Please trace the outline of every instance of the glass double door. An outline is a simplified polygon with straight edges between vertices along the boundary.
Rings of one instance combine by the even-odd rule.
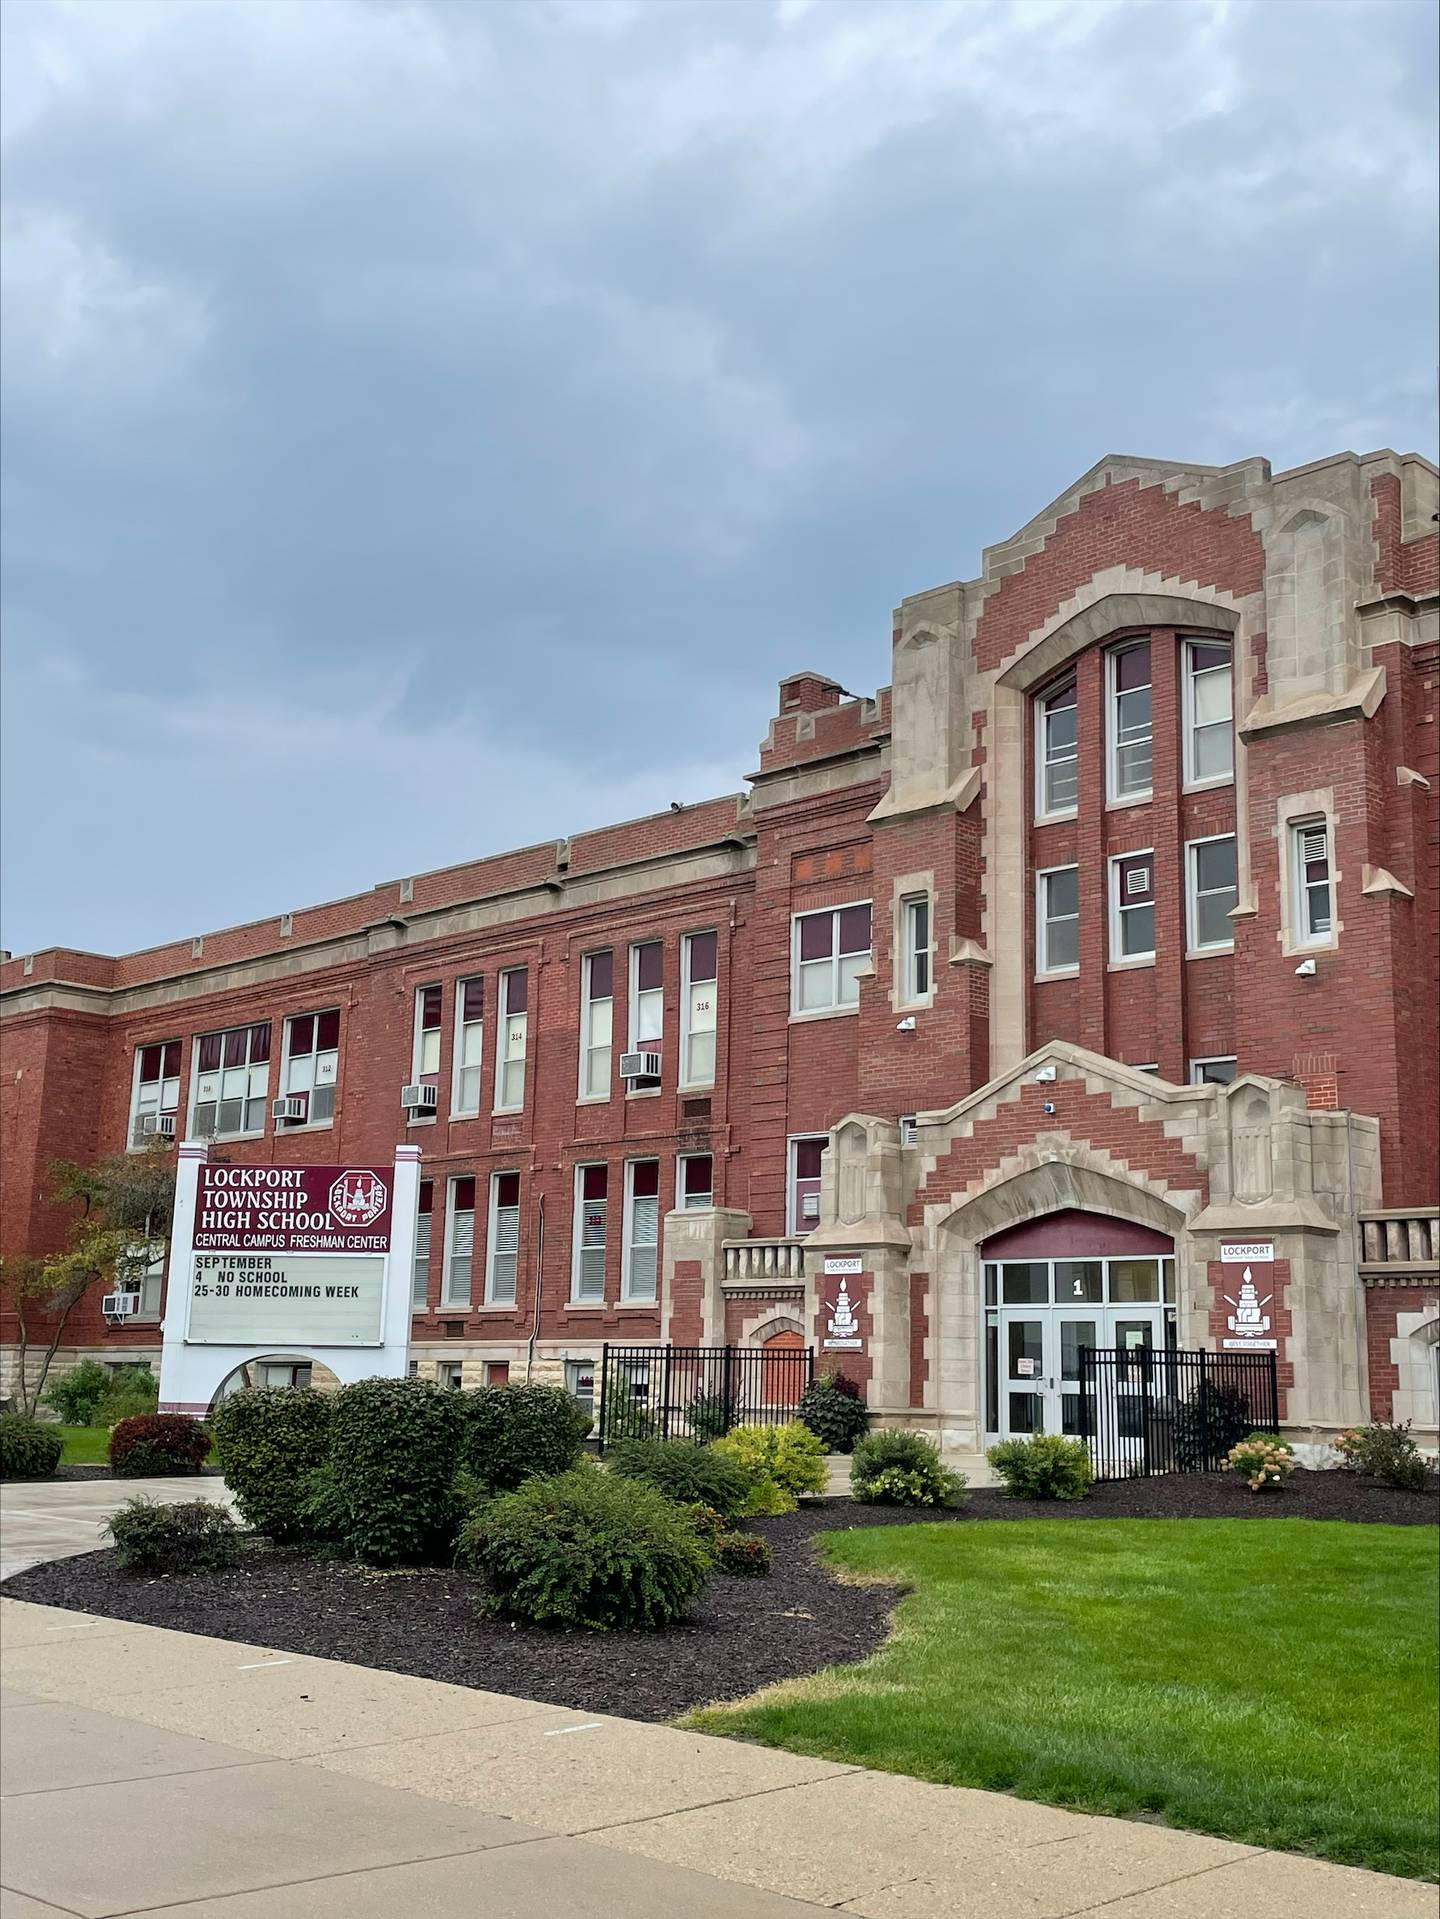
[[[999,1338],[1003,1385],[1000,1409],[1001,1432],[1007,1438],[1046,1432],[1081,1437],[1080,1348],[1086,1346],[1152,1351],[1163,1345],[1161,1307],[1093,1305],[1078,1308],[1052,1307],[1045,1309],[1001,1308]],[[1138,1365],[1131,1374],[1119,1368],[1117,1393],[1141,1393],[1143,1374]],[[1122,1405],[1119,1415],[1122,1429],[1127,1423]]]

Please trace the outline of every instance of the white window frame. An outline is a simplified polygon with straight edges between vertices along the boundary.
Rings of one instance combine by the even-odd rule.
[[[599,948],[582,954],[581,985],[578,1104],[597,1104],[610,1102],[613,1091],[614,1054],[614,949]],[[607,952],[611,963],[611,991],[608,996],[594,997],[591,986],[593,961]],[[602,1045],[593,1040],[594,1009],[600,1005],[609,1006],[610,1035]],[[591,1059],[605,1053],[604,1091],[589,1091]]]
[[[1106,737],[1105,742],[1107,802],[1112,805],[1140,804],[1153,799],[1155,730],[1154,725],[1154,643],[1148,638],[1137,636],[1131,640],[1113,647],[1106,652]],[[1119,659],[1126,653],[1142,646],[1149,649],[1151,709],[1150,729],[1151,773],[1150,781],[1144,788],[1122,793],[1119,789],[1119,701],[1122,693],[1117,684]]]
[[[433,1225],[435,1198],[435,1181],[420,1181],[422,1186],[428,1184],[431,1189],[431,1206],[429,1211],[417,1211],[417,1230],[411,1270],[411,1315],[428,1312],[429,1267],[433,1238]],[[421,1246],[421,1226],[425,1243]]]
[[[174,1038],[163,1041],[146,1041],[135,1044],[128,1136],[129,1150],[142,1151],[152,1139],[165,1137],[161,1135],[138,1136],[139,1121],[143,1116],[167,1114],[175,1116],[178,1127],[180,1088],[183,1066],[183,1038]],[[171,1044],[179,1048],[179,1062],[176,1073],[172,1076],[175,1090],[172,1104],[166,1105],[165,1087],[169,1082],[164,1073],[164,1052]],[[157,1080],[141,1081],[141,1065],[144,1052],[156,1048],[161,1052],[161,1077]],[[160,1088],[156,1104],[139,1105],[141,1084]]]
[[[664,942],[656,937],[630,943],[627,956],[628,980],[627,1036],[626,1050],[634,1052],[659,1051],[661,1058],[663,1075],[665,1010],[664,1001]],[[639,984],[640,957],[645,948],[659,946],[661,954],[661,985],[641,991]],[[639,1035],[641,1000],[658,1003],[660,1034],[642,1039]],[[644,1081],[632,1080],[626,1084],[626,1098],[657,1096],[661,1090],[660,1079]]]
[[[902,939],[902,1006],[928,1006],[933,999],[935,953],[933,904],[930,893],[905,894],[899,903]],[[926,939],[917,941],[915,923],[918,910],[924,908]],[[919,975],[922,959],[925,977],[922,990]]]
[[[459,1360],[441,1360],[436,1362],[436,1383],[451,1390],[463,1390],[463,1362]]]
[[[1108,861],[1109,881],[1109,963],[1112,968],[1137,968],[1155,964],[1157,933],[1154,848],[1140,847],[1110,856]],[[1121,870],[1123,863],[1140,858],[1150,859],[1150,896],[1148,900],[1127,906],[1121,896]],[[1124,952],[1122,939],[1125,915],[1148,908],[1151,912],[1152,926],[1152,941],[1149,949],[1128,953]]]
[[[573,1196],[572,1263],[570,1305],[599,1306],[605,1304],[604,1293],[610,1234],[611,1209],[609,1167],[606,1161],[585,1161],[577,1164],[574,1170]],[[605,1202],[605,1236],[601,1248],[601,1283],[599,1293],[586,1296],[582,1290],[584,1240],[584,1175],[592,1166],[606,1166],[607,1189]]]
[[[1079,748],[1078,731],[1078,679],[1072,675],[1061,680],[1035,699],[1035,794],[1034,799],[1036,823],[1073,819],[1077,816]],[[1076,771],[1077,799],[1067,806],[1052,808],[1048,805],[1047,771],[1051,763],[1048,757],[1047,720],[1050,708],[1059,696],[1073,689],[1076,696],[1072,706],[1076,716],[1077,737],[1073,762]],[[1055,760],[1056,765],[1071,764],[1070,759]]]
[[[501,969],[497,983],[494,1102],[493,1111],[497,1114],[518,1113],[524,1109],[528,1075],[528,1040],[530,983],[528,966],[522,965]],[[514,1015],[509,1010],[510,980],[522,976],[526,978],[526,1010]],[[505,1100],[506,1066],[519,1064],[520,1098],[514,1101]],[[518,1018],[524,1020],[519,1053],[509,1054],[508,1044],[511,1021]]]
[[[1227,636],[1218,634],[1212,637],[1188,636],[1182,641],[1182,695],[1183,777],[1186,790],[1202,790],[1234,783],[1234,641]],[[1230,765],[1225,773],[1202,776],[1195,771],[1195,734],[1199,724],[1195,710],[1194,686],[1197,679],[1222,673],[1226,674],[1231,694],[1229,719]],[[1200,647],[1221,647],[1225,647],[1230,656],[1228,668],[1205,668],[1197,672],[1194,665],[1195,650]]]
[[[1045,979],[1077,976],[1080,970],[1079,958],[1073,963],[1054,965],[1050,964],[1048,928],[1052,921],[1046,910],[1047,881],[1059,874],[1073,872],[1076,876],[1077,905],[1075,915],[1077,956],[1079,952],[1079,862],[1070,862],[1062,865],[1037,870],[1035,877],[1036,889],[1035,927],[1036,967],[1037,977]],[[1055,915],[1055,923],[1069,923],[1072,915]]]
[[[484,1006],[485,983],[483,974],[470,974],[457,979],[453,984],[454,1001],[452,1055],[452,1084],[450,1118],[479,1117],[482,1109],[484,1044]],[[479,1018],[468,1020],[464,1017],[465,989],[473,981],[479,981],[482,998],[482,1011]],[[463,1098],[463,1081],[466,1070],[475,1074],[475,1095],[472,1103]],[[466,1061],[467,1035],[476,1028],[475,1059]]]
[[[1330,816],[1316,814],[1287,821],[1287,849],[1290,872],[1290,897],[1294,950],[1321,950],[1334,947],[1337,942],[1337,911],[1334,832]],[[1315,832],[1322,833],[1325,841],[1326,881],[1329,925],[1321,931],[1312,930],[1308,889],[1305,879],[1304,837]]]
[[[263,1063],[266,1071],[266,1090],[260,1097],[263,1118],[259,1127],[242,1129],[230,1132],[217,1132],[206,1136],[218,1140],[230,1141],[262,1138],[265,1132],[264,1116],[268,1114],[270,1069],[274,1062],[274,1018],[247,1022],[236,1028],[212,1029],[192,1037],[188,1124],[189,1135],[193,1138],[196,1130],[195,1115],[201,1102],[199,1098],[200,1067],[199,1062],[200,1048],[206,1038],[217,1036],[222,1040],[222,1066],[216,1070],[221,1074],[238,1069],[224,1067],[223,1061],[223,1041],[230,1032],[243,1030],[248,1032],[261,1024],[269,1025],[271,1032],[270,1057]],[[249,1060],[247,1040],[247,1072],[255,1069]],[[254,1096],[249,1092],[247,1080],[246,1106]],[[217,1110],[224,1101],[216,1099]]]
[[[841,955],[839,951],[839,915],[856,908],[867,907],[871,915],[871,943],[864,956],[873,968],[874,942],[874,904],[872,898],[857,898],[832,907],[822,907],[791,913],[791,1019],[815,1019],[858,1015],[860,994],[857,977],[855,999],[850,1001],[839,998]],[[808,1008],[801,1007],[800,922],[829,913],[833,922],[833,942],[830,956],[832,999],[825,1005]],[[860,958],[859,953],[842,956],[851,959]],[[805,965],[814,965],[820,962],[806,961]]]
[[[711,1181],[706,1206],[713,1207],[715,1186],[715,1157],[712,1152],[677,1155],[675,1206],[677,1210],[702,1210],[699,1204],[692,1206],[687,1195],[685,1170],[689,1163],[703,1159],[711,1162]]]
[[[565,1375],[565,1390],[576,1404],[595,1418],[599,1412],[596,1403],[599,1388],[601,1368],[598,1362],[592,1359],[567,1357],[563,1362]],[[576,1389],[575,1381],[579,1375],[588,1373],[591,1378],[591,1392],[588,1398],[582,1397]]]
[[[448,1177],[446,1192],[445,1250],[444,1254],[441,1299],[441,1310],[468,1309],[473,1305],[474,1273],[474,1229],[476,1208],[473,1203],[469,1211],[471,1244],[468,1255],[457,1253],[455,1244],[457,1219],[461,1216],[455,1204],[456,1187],[464,1179],[474,1179],[474,1175],[462,1174]],[[463,1297],[457,1297],[454,1283],[453,1264],[457,1257],[469,1257],[469,1269]]]
[[[326,1083],[332,1092],[338,1094],[339,1061],[342,1049],[337,1036],[337,1047],[321,1051],[318,1044],[318,1023],[322,1016],[334,1012],[339,1019],[341,1008],[330,1006],[311,1012],[287,1015],[283,1025],[279,1096],[284,1097],[299,1093],[307,1094],[307,1118],[303,1123],[277,1122],[277,1131],[285,1133],[332,1129],[334,1124],[333,1105],[331,1116],[324,1119],[312,1119],[315,1094],[320,1089],[315,1083],[319,1060],[333,1050],[335,1057],[334,1077]],[[314,1023],[311,1053],[292,1056],[292,1031],[297,1020],[309,1018]],[[291,1085],[292,1059],[308,1060],[309,1067],[308,1086]]]
[[[1238,1074],[1238,1059],[1235,1055],[1196,1056],[1189,1060],[1189,1084],[1194,1085],[1217,1084],[1230,1084]],[[1236,1067],[1237,1071],[1228,1082],[1207,1081],[1202,1078],[1199,1069],[1208,1066],[1227,1063]]]
[[[413,1002],[412,1081],[431,1080],[438,1084],[443,1034],[443,982],[431,981],[415,988]],[[422,1029],[424,994],[438,987],[441,993],[440,1022],[432,1029]],[[433,1067],[425,1065],[425,1041],[430,1030],[434,1035],[435,1062]]]
[[[484,1304],[488,1306],[513,1307],[518,1304],[519,1243],[521,1207],[518,1200],[514,1209],[499,1206],[499,1188],[501,1180],[509,1177],[520,1178],[518,1169],[512,1168],[492,1172],[490,1176],[485,1261]],[[515,1212],[515,1247],[508,1253],[502,1253],[499,1243],[499,1216],[501,1211]],[[508,1298],[497,1298],[496,1278],[496,1262],[501,1257],[513,1258],[514,1262]]]
[[[800,1215],[798,1187],[798,1146],[820,1140],[823,1154],[828,1148],[829,1134],[801,1133],[787,1137],[786,1193],[787,1233],[791,1237],[807,1235],[819,1225],[819,1216],[807,1222]]]
[[[1236,866],[1235,899],[1238,905],[1238,839],[1235,832],[1203,836],[1186,842],[1186,885],[1187,955],[1208,955],[1234,951],[1233,922],[1227,939],[1202,943],[1198,936],[1198,903],[1201,896],[1198,885],[1199,847],[1230,841],[1236,848]]]
[[[647,1155],[625,1161],[624,1182],[624,1208],[622,1226],[622,1268],[621,1299],[626,1305],[653,1306],[658,1304],[661,1272],[661,1254],[663,1243],[663,1217],[660,1206],[660,1185],[661,1163],[656,1155]],[[654,1259],[654,1278],[653,1291],[646,1293],[634,1291],[633,1258],[635,1252],[653,1243],[635,1239],[635,1172],[640,1164],[655,1165],[657,1182],[655,1199],[656,1235],[653,1245]]]
[[[686,934],[681,941],[681,961],[679,1090],[683,1092],[707,1090],[715,1085],[716,1050],[718,1046],[718,963],[719,941],[718,930],[702,929],[699,933]],[[691,982],[691,965],[693,942],[698,937],[714,938],[716,953],[716,977],[703,982]],[[691,1039],[707,1030],[713,1039],[710,1075],[705,1078],[693,1077],[690,1071]],[[693,988],[701,985],[711,987],[712,1023],[708,1029],[693,1027]]]

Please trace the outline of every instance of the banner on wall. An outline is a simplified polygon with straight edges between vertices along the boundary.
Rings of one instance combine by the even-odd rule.
[[[1221,1339],[1222,1350],[1278,1350],[1278,1339],[1271,1335],[1271,1308],[1274,1282],[1274,1241],[1234,1241],[1221,1243],[1220,1257],[1225,1278],[1222,1284],[1222,1296],[1228,1311],[1226,1322],[1229,1334]]]

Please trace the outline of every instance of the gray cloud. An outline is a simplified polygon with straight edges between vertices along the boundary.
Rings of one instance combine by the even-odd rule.
[[[366,886],[378,879],[733,787],[751,766],[781,672],[818,663],[857,688],[885,677],[889,609],[903,593],[958,575],[1106,450],[1294,464],[1348,444],[1433,445],[1435,13],[1425,0],[1370,5],[1298,0],[925,0],[558,0],[478,7],[465,0],[13,0],[0,16],[5,98],[5,941],[19,950],[54,941],[118,950]]]

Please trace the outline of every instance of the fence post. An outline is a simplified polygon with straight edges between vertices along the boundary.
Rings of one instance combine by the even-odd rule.
[[[606,1341],[602,1346],[602,1362],[600,1382],[600,1400],[597,1423],[597,1453],[603,1457],[606,1435],[606,1408],[607,1410],[610,1361],[610,1344]]]
[[[721,1390],[726,1432],[734,1425],[735,1413],[734,1373],[735,1349],[727,1343],[722,1350],[722,1379]]]

